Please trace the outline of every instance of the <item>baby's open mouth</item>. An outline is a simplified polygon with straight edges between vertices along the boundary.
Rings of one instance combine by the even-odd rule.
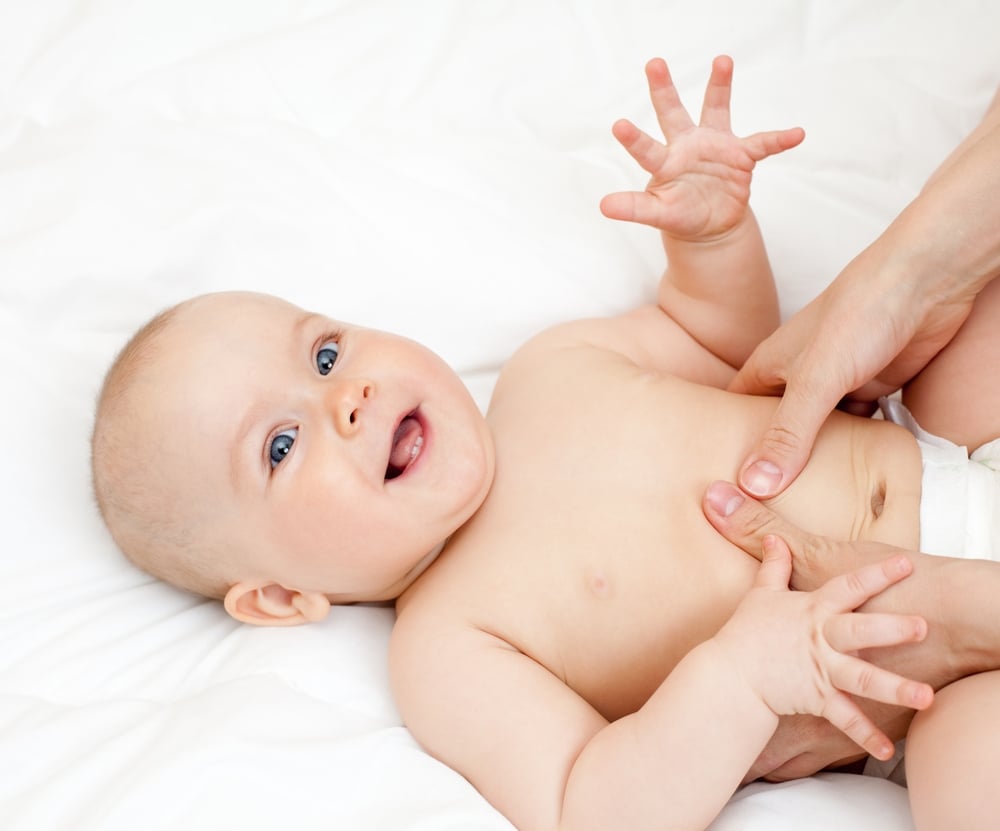
[[[423,443],[423,428],[414,411],[404,417],[394,432],[385,476],[386,481],[397,478],[410,466],[420,453]]]

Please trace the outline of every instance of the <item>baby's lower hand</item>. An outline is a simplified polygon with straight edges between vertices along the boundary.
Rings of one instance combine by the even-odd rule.
[[[763,561],[752,589],[714,639],[738,668],[743,679],[776,715],[809,714],[824,717],[870,754],[884,760],[893,756],[893,743],[862,711],[848,694],[915,709],[925,709],[933,702],[933,688],[882,669],[856,656],[857,650],[921,641],[927,633],[926,621],[916,616],[853,613],[858,606],[910,574],[913,566],[902,555],[837,576],[813,592],[788,591],[792,557],[785,543],[774,536],[766,538]]]
[[[607,217],[655,226],[674,239],[690,241],[709,241],[723,236],[738,225],[747,214],[752,169],[759,160],[799,145],[805,133],[800,129],[763,132],[739,139],[730,129],[730,101],[733,64],[731,59],[722,55],[714,60],[699,122],[696,126],[681,102],[666,63],[661,59],[653,59],[645,66],[650,95],[666,144],[654,139],[627,120],[617,121],[612,133],[651,178],[644,192],[621,192],[608,195],[601,201],[601,210]]]

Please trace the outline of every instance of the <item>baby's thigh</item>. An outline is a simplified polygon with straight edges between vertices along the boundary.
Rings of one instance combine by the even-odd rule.
[[[1000,670],[963,678],[939,691],[932,707],[916,716],[908,733],[906,745],[906,772],[911,806],[917,831],[997,829],[1000,825],[1000,792],[996,779],[1000,764]]]
[[[978,296],[968,319],[952,340],[904,390],[903,401],[923,428],[972,450],[1000,435],[1000,278],[989,284]]]

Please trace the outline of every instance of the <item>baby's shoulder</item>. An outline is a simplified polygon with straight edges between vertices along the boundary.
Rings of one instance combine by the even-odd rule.
[[[455,575],[437,575],[438,579],[421,578],[397,603],[397,619],[390,637],[389,668],[393,688],[398,701],[404,708],[429,690],[456,684],[458,668],[477,662],[480,656],[499,647],[510,649],[510,645],[498,638],[489,622],[488,603],[476,611],[468,592],[463,592],[462,579],[454,579]]]
[[[504,366],[500,380],[522,377],[544,376],[554,372],[565,373],[577,370],[597,375],[602,367],[616,372],[622,369],[636,369],[674,376],[709,386],[726,387],[736,370],[706,349],[657,305],[645,305],[619,315],[601,318],[580,319],[557,324],[540,332],[522,345]]]

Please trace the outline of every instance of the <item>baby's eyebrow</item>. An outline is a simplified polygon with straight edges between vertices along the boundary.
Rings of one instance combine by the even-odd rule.
[[[304,332],[312,322],[318,319],[322,319],[322,316],[313,312],[303,312],[297,319],[292,328],[292,343],[297,344],[303,336]]]

